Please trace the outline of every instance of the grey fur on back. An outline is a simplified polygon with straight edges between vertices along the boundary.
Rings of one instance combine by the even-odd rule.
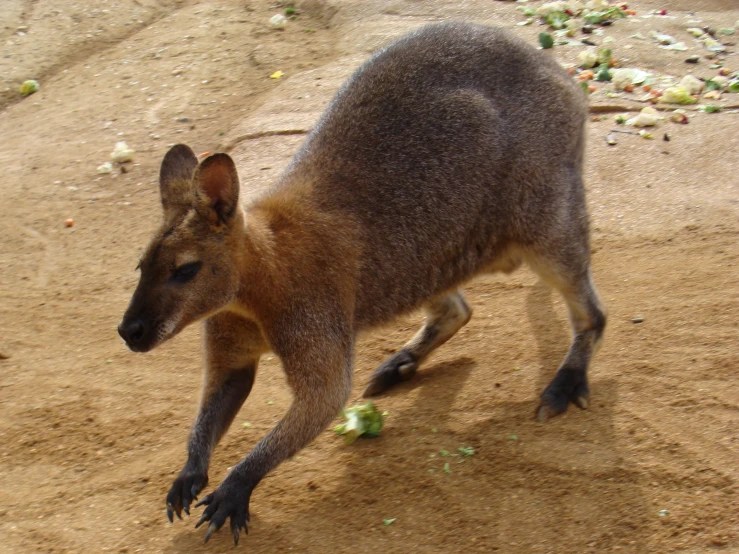
[[[460,23],[444,23],[423,28],[388,45],[363,64],[341,89],[283,177],[282,184],[309,179],[315,200],[327,210],[349,214],[359,222],[363,237],[363,265],[359,270],[356,311],[360,327],[381,323],[457,285],[491,265],[513,247],[522,247],[543,242],[555,227],[572,225],[567,221],[582,219],[587,233],[581,174],[587,99],[568,74],[545,52],[540,52],[503,29]]]

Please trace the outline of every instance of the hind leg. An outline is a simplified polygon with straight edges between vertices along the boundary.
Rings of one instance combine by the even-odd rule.
[[[529,264],[538,275],[562,294],[566,303],[573,332],[573,339],[567,354],[554,379],[541,394],[541,401],[537,411],[537,419],[542,422],[565,411],[571,402],[583,409],[588,407],[589,395],[587,371],[590,360],[599,346],[606,323],[606,315],[592,281],[586,244],[577,252],[569,251],[559,256],[535,254],[527,257]]]
[[[413,338],[399,351],[389,358],[375,370],[363,394],[366,397],[376,395],[403,381],[410,379],[416,372],[420,363],[434,350],[448,340],[462,327],[469,321],[472,312],[460,291],[456,291],[447,295],[434,299],[425,306],[426,318],[423,326]]]

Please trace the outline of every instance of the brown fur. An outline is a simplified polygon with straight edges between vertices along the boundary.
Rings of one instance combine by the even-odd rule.
[[[201,501],[208,506],[199,523],[211,521],[206,538],[229,518],[235,541],[247,524],[250,492],[269,471],[313,440],[342,408],[350,391],[355,334],[423,306],[428,320],[413,340],[376,370],[364,394],[377,394],[414,374],[420,362],[467,322],[472,313],[457,288],[478,273],[514,270],[523,260],[565,296],[573,325],[574,341],[553,383],[543,392],[538,415],[541,420],[564,411],[571,402],[585,408],[588,396],[586,369],[606,322],[590,276],[587,214],[581,177],[587,99],[557,63],[502,30],[473,25],[442,24],[415,31],[376,54],[344,85],[280,180],[269,193],[243,210],[238,205],[239,182],[232,160],[225,154],[212,155],[199,165],[190,148],[178,144],[164,157],[160,177],[164,222],[141,261],[142,278],[119,330],[132,349],[147,352],[195,320],[205,320],[206,370],[200,409],[190,440],[188,461],[167,496],[168,513],[180,515],[205,485],[211,452],[250,392],[260,355],[271,349],[280,357],[295,399],[284,418],[227,477],[217,490]]]

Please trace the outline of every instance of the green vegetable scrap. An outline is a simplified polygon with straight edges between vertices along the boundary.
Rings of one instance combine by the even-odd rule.
[[[711,105],[700,106],[700,111],[702,111],[706,113],[716,113],[721,111],[721,106]]]
[[[605,21],[612,21],[618,19],[625,18],[627,13],[619,7],[615,6],[603,11],[593,11],[589,12],[582,17],[587,24],[599,24]]]
[[[612,58],[612,51],[608,48],[602,48],[597,51],[597,64],[602,65],[610,65]]]
[[[739,80],[734,80],[729,83],[728,90],[733,93],[739,93]]]
[[[443,471],[444,473],[451,474],[452,472],[450,468],[450,464],[448,462],[444,464]]]
[[[384,526],[388,526],[394,523],[397,519],[398,518],[385,518],[387,519],[383,519],[383,524]]]
[[[362,436],[370,438],[379,436],[381,430],[383,426],[385,414],[378,411],[372,402],[368,402],[367,404],[354,406],[343,410],[342,414],[346,421],[345,423],[338,425],[333,429],[336,433],[345,437],[345,444],[351,444],[358,438]]]
[[[294,8],[290,7],[289,7],[285,9],[285,15],[287,16],[291,16],[296,14],[296,10]]]
[[[697,102],[696,98],[692,96],[688,90],[681,86],[676,86],[674,87],[670,87],[664,90],[663,95],[659,98],[659,102],[663,103],[680,104],[693,104]]]
[[[595,81],[611,81],[612,75],[607,64],[604,64],[599,67],[595,76]]]
[[[475,453],[474,447],[468,446],[466,447],[459,447],[458,450],[462,456],[473,456]]]
[[[20,92],[23,96],[27,96],[32,94],[38,91],[41,85],[35,80],[27,80],[23,82],[20,88]]]
[[[722,89],[721,85],[712,79],[710,79],[705,82],[705,90],[707,91],[720,90]]]
[[[566,25],[566,23],[571,17],[564,12],[560,11],[553,11],[544,17],[544,21],[554,29],[563,29]]]
[[[538,39],[540,44],[543,49],[551,49],[554,45],[554,40],[551,34],[547,33],[539,33]]]

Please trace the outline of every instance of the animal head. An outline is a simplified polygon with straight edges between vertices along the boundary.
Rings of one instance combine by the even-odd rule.
[[[164,157],[160,171],[160,188],[164,222],[151,241],[139,263],[140,279],[130,304],[117,330],[132,351],[147,352],[175,335],[190,323],[210,316],[224,309],[235,299],[239,284],[239,239],[243,237],[244,215],[238,204],[239,183],[235,165],[227,154],[213,154],[200,163],[190,148],[180,144],[171,148]]]

